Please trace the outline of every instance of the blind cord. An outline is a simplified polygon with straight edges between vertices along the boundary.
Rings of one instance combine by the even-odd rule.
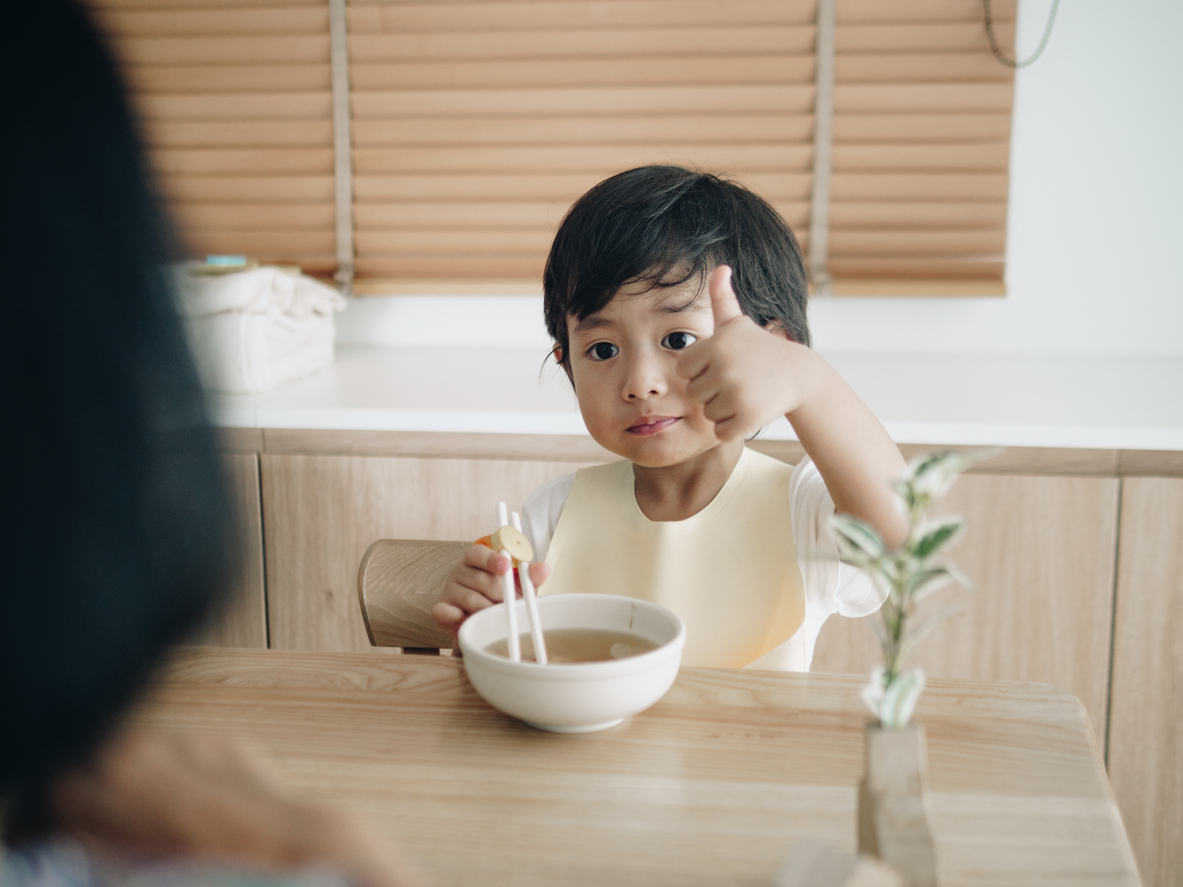
[[[1053,0],[1052,6],[1047,24],[1040,42],[1032,56],[1022,62],[1015,59],[1009,59],[1002,54],[995,37],[992,18],[990,0],[983,0],[986,32],[991,50],[996,59],[1004,65],[1013,69],[1023,68],[1033,63],[1043,52],[1050,36],[1058,7],[1059,0]]]
[[[332,101],[334,145],[334,166],[337,268],[334,278],[344,294],[351,295],[355,270],[354,265],[354,236],[352,214],[352,154],[346,0],[329,0]]]
[[[813,296],[829,296],[833,294],[832,280],[828,268],[828,245],[833,136],[832,131],[834,104],[833,100],[836,10],[836,0],[818,0],[816,31],[813,177],[811,194],[808,272]]]

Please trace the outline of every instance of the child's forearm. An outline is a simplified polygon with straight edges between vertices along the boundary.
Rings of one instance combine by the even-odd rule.
[[[890,485],[906,469],[905,461],[884,427],[850,387],[826,361],[808,348],[800,346],[793,349],[796,374],[801,386],[800,405],[786,415],[801,443],[821,473],[837,510],[866,520],[878,530],[889,546],[894,547],[904,542],[907,531],[906,519],[896,511]]]

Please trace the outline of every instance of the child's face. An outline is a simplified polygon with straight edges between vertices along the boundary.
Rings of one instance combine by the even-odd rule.
[[[688,381],[676,373],[676,362],[681,350],[713,332],[713,316],[703,282],[695,277],[680,286],[648,289],[648,282],[626,284],[602,310],[580,321],[567,316],[570,372],[583,418],[592,437],[608,450],[645,467],[663,467],[686,461],[717,445],[713,423],[705,418],[702,406],[690,402],[685,394]]]

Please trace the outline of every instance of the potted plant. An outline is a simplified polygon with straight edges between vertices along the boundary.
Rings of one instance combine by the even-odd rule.
[[[913,887],[936,885],[936,864],[923,804],[925,757],[923,730],[910,721],[926,681],[921,668],[904,669],[910,650],[937,624],[960,607],[956,603],[921,616],[916,608],[931,595],[955,584],[971,591],[972,581],[944,556],[966,529],[962,516],[926,517],[930,505],[944,495],[964,470],[998,453],[995,448],[968,451],[947,451],[923,455],[911,461],[904,475],[892,487],[908,522],[909,533],[901,547],[889,549],[879,533],[869,523],[848,515],[834,515],[830,522],[843,561],[864,570],[887,597],[877,616],[868,617],[883,651],[883,664],[872,673],[870,683],[862,689],[862,697],[877,719],[867,726],[866,773],[859,787],[859,851],[879,857],[896,868]]]

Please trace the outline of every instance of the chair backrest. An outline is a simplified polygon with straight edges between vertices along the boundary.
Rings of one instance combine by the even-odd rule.
[[[358,592],[363,618],[371,643],[376,646],[402,647],[405,652],[435,652],[453,645],[452,635],[436,627],[430,612],[450,571],[463,557],[472,543],[382,539],[371,544],[362,559],[358,574]]]

